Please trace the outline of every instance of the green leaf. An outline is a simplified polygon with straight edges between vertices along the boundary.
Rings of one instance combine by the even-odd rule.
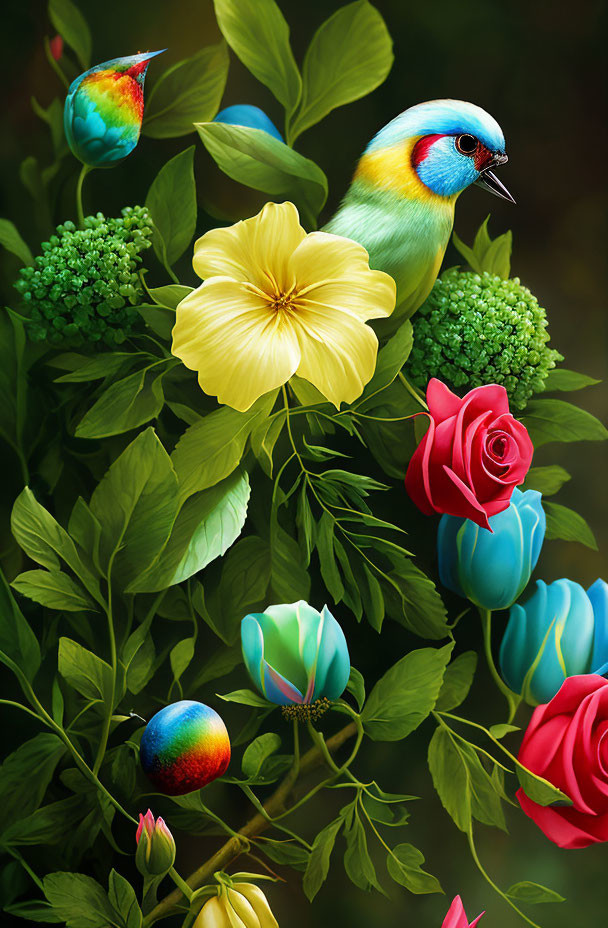
[[[527,904],[534,904],[564,902],[565,898],[558,893],[546,887],[534,882],[528,881],[522,881],[513,885],[506,891],[506,895],[519,902],[523,902]]]
[[[238,541],[230,550],[223,561],[222,570],[217,599],[217,610],[221,615],[220,627],[213,629],[229,644],[235,642],[240,636],[240,623],[243,617],[249,613],[263,607],[270,579],[270,554],[268,544],[257,536],[249,536]]]
[[[374,687],[369,695],[361,716],[366,733],[374,740],[383,741],[401,740],[415,730],[434,708],[453,646],[452,642],[440,649],[426,648],[410,652],[389,669]]]
[[[41,661],[40,648],[36,637],[16,603],[4,576],[0,571],[0,651],[0,661],[10,667],[14,672],[16,667],[29,681],[33,680],[40,666]]]
[[[359,711],[361,711],[365,702],[365,685],[363,675],[355,667],[351,666],[349,680],[347,686],[347,691],[353,695],[357,703]]]
[[[510,275],[510,263],[512,247],[512,232],[507,232],[491,241],[487,228],[490,216],[487,216],[476,234],[472,249],[465,245],[454,232],[453,239],[455,247],[466,260],[474,271],[480,274],[486,272],[507,279]]]
[[[404,886],[412,893],[419,894],[442,892],[439,881],[432,875],[422,869],[422,865],[425,861],[424,855],[411,844],[403,843],[395,847],[387,856],[387,870],[394,881]]]
[[[155,138],[164,138],[182,136],[195,131],[194,123],[212,120],[218,112],[228,75],[229,61],[225,42],[221,41],[217,45],[207,46],[191,57],[181,61],[164,71],[155,83],[146,100],[142,130],[143,134]]]
[[[259,736],[249,744],[244,753],[241,764],[241,769],[244,775],[249,778],[254,778],[258,776],[266,759],[277,752],[281,746],[281,739],[277,733],[268,732]]]
[[[142,913],[134,889],[126,879],[112,869],[109,876],[109,886],[108,897],[111,905],[120,914],[124,928],[141,928],[143,920]]]
[[[440,640],[449,634],[446,609],[433,581],[416,566],[409,557],[398,557],[396,569],[389,575],[399,589],[384,584],[386,608],[390,617],[421,637]]]
[[[602,381],[584,374],[562,368],[556,368],[549,371],[545,383],[544,388],[546,392],[557,391],[576,391],[586,387],[596,385]]]
[[[279,523],[277,507],[273,505],[270,517],[270,588],[273,601],[288,603],[303,599],[307,601],[310,593],[310,577],[306,569],[302,564],[300,548],[297,542]]]
[[[546,534],[547,539],[558,539],[579,542],[594,550],[598,550],[596,539],[591,529],[584,518],[576,512],[562,505],[552,502],[546,501],[542,504],[546,514],[547,525]]]
[[[303,847],[287,840],[275,840],[264,837],[261,841],[258,838],[258,848],[268,857],[275,862],[280,864],[285,865],[297,870],[306,870],[310,856],[309,852]]]
[[[68,373],[56,378],[54,382],[59,383],[76,383],[93,381],[116,375],[122,368],[132,364],[135,359],[132,352],[104,352],[91,359],[85,356],[73,355],[63,355],[68,363],[71,357],[78,363],[77,367]]]
[[[526,408],[526,413],[522,420],[529,433],[535,448],[552,441],[569,442],[588,440],[605,440],[608,436],[608,432],[602,423],[590,413],[574,405],[558,399],[537,399],[529,402]]]
[[[303,891],[311,903],[325,881],[329,871],[330,861],[336,838],[344,822],[344,818],[340,817],[323,828],[317,835],[314,840],[310,857],[303,879]]]
[[[472,685],[477,665],[477,654],[473,651],[468,651],[458,656],[447,666],[442,685],[435,707],[439,711],[451,711],[458,706],[465,700]]]
[[[318,215],[327,198],[327,177],[317,165],[263,130],[214,122],[198,123],[196,127],[205,147],[223,172],[237,182],[270,195],[275,201],[292,200],[300,212],[303,223],[308,226],[314,226]]]
[[[374,888],[380,890],[375,869],[368,850],[367,840],[364,827],[359,817],[356,813],[344,829],[344,836],[346,840],[347,846],[344,856],[344,868],[349,878],[356,886],[364,891],[368,891]]]
[[[260,423],[253,431],[251,435],[251,446],[253,453],[267,476],[272,477],[273,473],[273,452],[277,441],[285,425],[286,419],[286,413],[282,412],[272,417],[270,417]]]
[[[50,733],[41,733],[23,743],[5,759],[0,768],[0,828],[3,832],[8,825],[17,819],[27,817],[39,806],[53,777],[55,768],[66,752],[66,747],[57,735]]]
[[[410,321],[406,320],[384,346],[379,351],[374,375],[365,388],[360,398],[355,405],[357,406],[370,399],[391,384],[395,379],[409,356],[413,343],[413,329]]]
[[[392,40],[380,12],[366,0],[358,0],[339,9],[322,24],[313,37],[303,61],[301,101],[292,123],[290,135],[292,141],[306,129],[322,120],[331,110],[367,95],[385,80],[393,64]]]
[[[256,78],[268,87],[289,113],[293,110],[299,101],[301,90],[301,79],[289,41],[289,28],[278,5],[272,0],[214,0],[215,12],[219,27],[227,42],[242,62]]]
[[[77,438],[96,439],[120,434],[140,426],[159,415],[164,403],[162,376],[157,369],[144,368],[112,384],[85,414],[76,428],[75,434]]]
[[[36,499],[29,487],[25,487],[15,501],[11,515],[11,529],[16,540],[30,558],[50,570],[60,570],[60,559],[66,563],[82,581],[89,593],[94,596],[98,591],[98,583],[97,579],[81,558],[72,539],[65,530]]]
[[[65,921],[67,928],[106,928],[117,925],[117,914],[111,904],[105,891],[96,880],[82,874],[66,872],[55,872],[46,876],[43,882],[45,895],[55,913]]]
[[[494,725],[490,726],[489,731],[492,736],[497,739],[501,739],[510,733],[521,730],[518,726],[513,725],[506,723],[499,723]]]
[[[22,445],[22,433],[27,420],[27,393],[28,387],[26,366],[24,358],[26,340],[23,324],[16,314],[8,309],[4,312],[0,311],[0,435],[16,449]]]
[[[49,0],[48,12],[51,22],[56,30],[73,50],[82,68],[86,70],[90,67],[92,43],[91,34],[85,18],[76,5],[70,0]]]
[[[239,703],[238,704],[268,709],[269,708],[274,708],[274,704],[269,703],[265,698],[253,691],[248,689],[240,689],[224,695],[217,694],[224,701]]]
[[[216,558],[222,556],[238,537],[244,525],[250,493],[248,473],[238,470],[214,486],[200,492],[186,500],[179,512],[165,546],[160,549],[149,565],[127,588],[129,592],[155,592],[179,583],[195,574]]]
[[[557,493],[565,483],[571,479],[571,475],[562,467],[558,465],[550,465],[544,466],[534,467],[529,470],[521,490],[532,489],[541,492],[545,497]]]
[[[41,807],[26,817],[13,822],[5,831],[2,836],[2,843],[5,847],[16,846],[27,846],[54,845],[62,843],[72,834],[74,829],[83,819],[85,812],[83,801],[81,797],[71,797]]]
[[[25,266],[32,266],[34,262],[33,256],[28,246],[21,236],[16,227],[11,221],[0,218],[0,245],[18,257]]]
[[[177,480],[169,457],[152,429],[147,429],[132,442],[113,463],[93,493],[90,503],[91,511],[101,526],[100,560],[105,570],[111,572],[112,580],[124,587],[135,580],[163,548],[171,532],[178,508],[178,491]]]
[[[225,406],[209,414],[186,430],[176,447],[171,457],[179,482],[180,495],[183,500],[199,491],[215,485],[233,472],[241,461],[249,435],[258,417],[265,418],[272,409],[277,393],[273,391],[260,398],[247,412],[240,412]]]
[[[4,911],[19,918],[25,919],[37,922],[42,922],[47,924],[52,923],[58,924],[63,922],[62,918],[54,913],[52,908],[47,902],[41,901],[34,901],[30,902],[21,902],[9,905],[4,907]]]
[[[59,640],[58,659],[58,670],[66,682],[89,700],[99,700],[106,702],[111,692],[112,686],[112,668],[104,661],[75,641],[62,636]]]
[[[125,680],[128,690],[134,694],[140,693],[154,673],[156,654],[154,643],[146,624],[142,624],[130,635],[125,645],[122,657],[125,669]]]
[[[461,756],[448,732],[443,727],[438,727],[431,740],[428,751],[428,764],[435,788],[444,807],[459,829],[465,833],[469,831],[472,822],[471,807],[471,797],[467,772],[462,762]]]
[[[161,169],[149,188],[145,203],[150,212],[155,228],[153,239],[154,251],[161,262],[173,265],[188,247],[195,232],[197,215],[196,192],[193,164],[195,146],[190,147],[172,158]]]
[[[149,289],[149,294],[158,305],[175,310],[180,302],[191,293],[193,288],[178,284],[171,284],[163,286]]]
[[[170,664],[174,679],[174,682],[178,682],[183,674],[190,664],[194,655],[195,638],[186,638],[176,644],[170,652]]]
[[[11,584],[14,589],[36,602],[51,609],[77,612],[85,609],[94,609],[95,605],[78,584],[68,575],[60,571],[50,571],[38,569],[21,573]]]
[[[517,762],[516,767],[516,773],[521,786],[528,797],[535,802],[542,806],[548,806],[555,802],[565,803],[567,805],[572,805],[572,800],[564,793],[544,778],[533,773]]]

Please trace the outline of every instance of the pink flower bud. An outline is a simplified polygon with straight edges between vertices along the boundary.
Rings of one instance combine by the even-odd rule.
[[[63,54],[63,45],[64,45],[62,37],[60,35],[56,35],[50,40],[49,45],[51,54],[55,61],[59,61]]]
[[[456,896],[453,901],[443,923],[442,928],[475,928],[484,913],[480,915],[469,925],[468,920],[460,896]]]
[[[138,827],[136,833],[137,848],[136,853],[136,865],[141,874],[149,877],[161,876],[168,872],[174,864],[175,858],[175,843],[172,835],[161,816],[155,820],[150,808],[145,815],[140,813]]]

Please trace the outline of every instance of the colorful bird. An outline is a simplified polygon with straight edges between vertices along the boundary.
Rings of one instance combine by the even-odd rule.
[[[454,100],[437,100],[414,106],[399,115],[378,132],[364,151],[343,202],[324,230],[351,238],[365,247],[369,254],[371,267],[389,273],[397,282],[397,308],[383,326],[392,330],[423,303],[435,282],[452,231],[456,198],[474,182],[504,199],[514,203],[512,196],[493,172],[493,168],[507,161],[503,132],[493,117],[475,104]]]
[[[129,155],[138,143],[142,123],[144,103],[143,90],[146,73],[150,60],[164,50],[145,53],[113,59],[95,66],[75,79],[69,88],[64,107],[64,128],[68,143],[74,155],[87,166],[94,167],[111,166]]]

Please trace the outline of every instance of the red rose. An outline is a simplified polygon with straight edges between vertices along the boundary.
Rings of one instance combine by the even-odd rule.
[[[514,487],[522,483],[530,466],[534,449],[526,428],[510,414],[506,389],[494,384],[474,388],[462,399],[454,394],[439,380],[431,378],[427,390],[430,426],[410,461],[405,480],[406,491],[424,514],[444,513],[469,519],[488,529],[490,517],[508,508]]]
[[[555,844],[566,849],[582,848],[594,843],[608,841],[608,680],[595,674],[568,677],[550,703],[536,707],[525,735],[519,755],[520,762],[533,772],[543,777],[568,795],[574,801],[572,806],[540,806],[529,798],[521,788],[517,793],[517,798],[523,810]]]

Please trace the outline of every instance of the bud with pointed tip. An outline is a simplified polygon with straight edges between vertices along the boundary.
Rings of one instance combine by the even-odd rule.
[[[174,839],[161,816],[155,819],[149,808],[145,815],[139,813],[139,823],[136,834],[137,849],[136,854],[136,865],[140,873],[146,877],[154,877],[161,876],[168,872],[174,864],[176,851]]]

